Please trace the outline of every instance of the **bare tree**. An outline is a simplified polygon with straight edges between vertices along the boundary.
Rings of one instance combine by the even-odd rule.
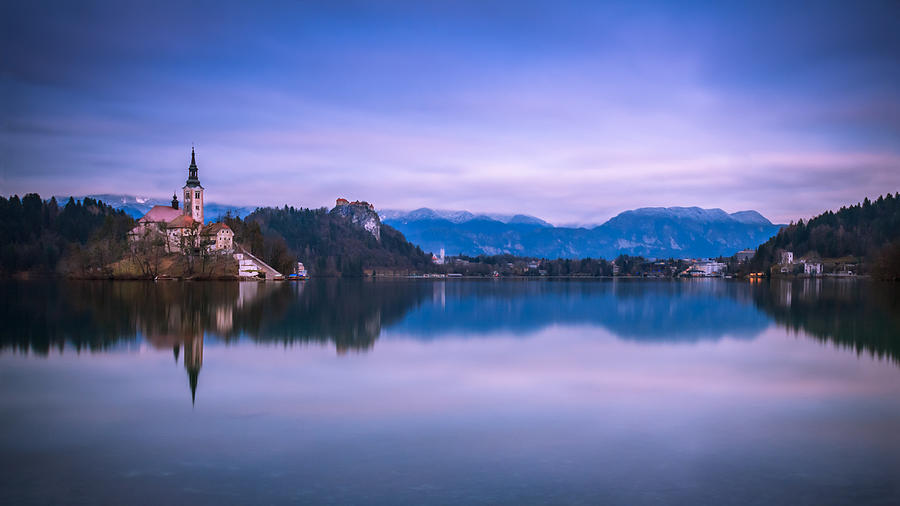
[[[180,230],[179,235],[179,250],[185,261],[186,275],[193,275],[195,272],[195,262],[199,252],[198,249],[202,251],[202,247],[198,248],[200,240],[200,228],[198,223],[194,223],[190,227]]]
[[[200,273],[205,276],[212,276],[217,270],[222,263],[223,256],[221,251],[212,249],[216,242],[216,235],[201,235],[198,254],[199,255]]]
[[[143,228],[139,234],[132,237],[130,248],[132,262],[138,267],[142,275],[146,277],[155,278],[159,273],[161,261],[165,254],[167,245],[165,229],[163,224],[154,224]]]

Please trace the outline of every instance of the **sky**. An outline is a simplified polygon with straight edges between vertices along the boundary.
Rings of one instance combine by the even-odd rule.
[[[521,1],[427,2],[410,2],[72,2],[3,2],[0,6],[0,129],[0,194],[74,195],[116,193],[166,198],[184,185],[193,144],[208,201],[241,205],[329,206],[338,196],[368,201],[382,209],[465,209],[473,212],[533,214],[556,224],[600,223],[624,210],[648,206],[696,206],[734,211],[753,209],[781,224],[900,189],[900,4],[888,2],[711,2],[535,2]]]

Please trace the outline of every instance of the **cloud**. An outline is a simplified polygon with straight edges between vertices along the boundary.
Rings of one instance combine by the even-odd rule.
[[[89,3],[50,9],[40,5],[6,6],[15,28],[8,33],[1,85],[10,102],[3,134],[2,193],[139,193],[166,196],[183,182],[190,143],[196,143],[202,178],[213,200],[238,204],[322,206],[341,195],[368,200],[383,208],[454,207],[473,211],[533,214],[557,223],[601,221],[625,209],[648,205],[686,205],[759,210],[775,221],[789,221],[900,188],[896,103],[900,103],[900,36],[890,25],[889,5],[854,9],[828,3],[815,11],[780,6],[776,17],[767,6],[622,6],[458,3],[448,7],[416,4],[315,6],[290,4],[262,11],[228,3],[188,8],[164,2],[138,8]]]

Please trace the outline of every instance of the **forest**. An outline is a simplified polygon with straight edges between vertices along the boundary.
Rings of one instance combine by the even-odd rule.
[[[750,269],[756,271],[767,271],[779,261],[778,257],[781,251],[792,251],[795,259],[806,257],[825,259],[849,257],[860,264],[860,271],[885,279],[900,280],[900,192],[893,195],[889,193],[871,202],[868,198],[855,205],[841,208],[837,211],[827,211],[805,222],[801,220],[781,229],[778,234],[760,246],[750,262]]]
[[[61,207],[54,197],[45,202],[38,194],[30,193],[21,198],[14,196],[8,198],[0,197],[0,275],[6,276],[24,272],[40,275],[50,275],[67,272],[74,269],[81,270],[107,265],[121,257],[125,251],[127,233],[134,225],[134,220],[124,213],[102,202],[89,198],[77,201],[72,197]]]
[[[312,209],[286,207],[280,208],[260,208],[243,219],[227,215],[222,219],[235,232],[235,239],[277,270],[284,273],[291,273],[298,260],[304,263],[311,275],[322,276],[361,277],[368,271],[384,270],[425,272],[434,270],[430,255],[406,240],[402,234],[389,226],[382,224],[380,241],[365,230],[341,216],[328,212],[326,208]]]

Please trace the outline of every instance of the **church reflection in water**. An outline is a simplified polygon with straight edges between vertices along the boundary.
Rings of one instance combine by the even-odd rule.
[[[392,323],[425,298],[423,290],[393,283],[348,283],[331,280],[320,283],[265,283],[249,282],[235,283],[159,284],[153,289],[139,293],[150,298],[134,316],[135,330],[156,350],[172,350],[176,362],[182,357],[191,392],[192,403],[196,403],[197,388],[203,363],[204,341],[208,338],[228,343],[241,339],[268,342],[278,341],[288,344],[307,342],[332,343],[338,355],[371,349],[381,333],[384,322]]]
[[[155,348],[160,350],[171,349],[177,364],[181,356],[187,374],[189,387],[190,387],[192,404],[196,402],[196,394],[200,371],[203,364],[204,334],[201,333],[195,336],[183,336],[179,337],[156,335],[147,336],[148,342]]]
[[[160,327],[138,317],[135,325],[153,347],[160,350],[172,349],[176,364],[182,354],[191,394],[192,405],[196,403],[196,395],[199,378],[203,363],[204,340],[207,333],[224,337],[232,335],[235,311],[250,305],[267,289],[265,284],[250,282],[237,284],[237,291],[223,289],[219,292],[223,297],[200,297],[207,303],[196,305],[176,300],[167,305],[166,324],[169,333],[155,333]],[[302,285],[297,285],[297,292],[302,292]],[[229,295],[237,295],[232,300]]]
[[[455,337],[528,336],[553,325],[576,325],[602,329],[620,339],[647,342],[693,342],[725,338],[752,340],[773,323],[819,340],[900,363],[900,307],[895,286],[859,281],[822,280],[774,281],[753,284],[715,280],[641,281],[383,281],[320,279],[303,282],[0,282],[0,294],[7,303],[0,306],[0,349],[40,354],[67,350],[96,352],[148,343],[156,350],[171,350],[183,362],[194,403],[206,345],[239,341],[275,342],[290,346],[296,343],[316,343],[334,347],[336,354],[370,351],[385,329],[412,339],[428,340]]]

